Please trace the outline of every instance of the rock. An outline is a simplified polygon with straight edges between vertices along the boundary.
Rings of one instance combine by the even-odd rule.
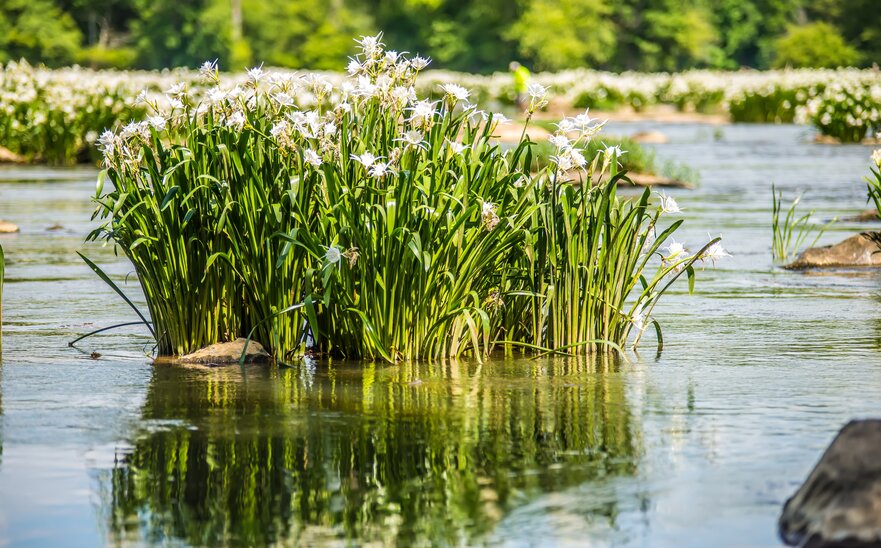
[[[636,186],[645,187],[675,188],[688,189],[694,189],[693,185],[689,183],[675,179],[656,175],[634,172],[628,172],[627,176]],[[604,173],[595,184],[601,184],[607,181],[609,176],[608,173]],[[626,186],[630,185],[625,181],[621,181],[620,184]]]
[[[798,269],[828,267],[849,267],[853,266],[870,267],[881,266],[881,232],[863,232],[834,245],[810,248],[801,253],[795,261],[784,267],[788,269]]]
[[[870,210],[866,210],[854,216],[846,217],[842,219],[842,221],[849,222],[873,222],[879,220],[879,213],[877,209],[872,209]]]
[[[11,222],[0,220],[0,234],[9,233],[16,233],[20,231],[19,227]]]
[[[648,130],[650,131],[642,131],[634,134],[629,138],[634,142],[642,144],[665,144],[669,142],[669,140],[666,135],[658,131]]]
[[[778,523],[780,536],[788,545],[811,546],[881,546],[881,420],[874,419],[850,422],[840,431],[804,483],[785,504]]]
[[[519,143],[523,131],[523,127],[522,123],[517,123],[514,122],[506,124],[499,124],[495,129],[493,133],[493,137],[500,142],[505,143]],[[531,125],[527,127],[526,134],[532,141],[542,141],[547,139],[551,134],[548,130],[538,126]]]
[[[246,342],[246,338],[239,338],[234,341],[214,344],[187,355],[180,357],[177,361],[184,364],[221,365],[238,364]],[[248,344],[247,352],[245,358],[245,363],[260,363],[268,361],[270,356],[260,343],[252,340]]]
[[[20,155],[15,153],[4,147],[0,146],[0,164],[4,163],[19,164],[23,164],[27,163],[27,159]]]

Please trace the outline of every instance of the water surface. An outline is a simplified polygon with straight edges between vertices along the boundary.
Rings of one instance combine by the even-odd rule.
[[[659,158],[683,161],[701,173],[696,190],[672,191],[687,218],[679,239],[693,248],[718,233],[734,257],[700,273],[694,296],[681,284],[655,311],[665,330],[666,349],[658,355],[650,340],[626,360],[508,360],[395,366],[306,361],[291,368],[201,369],[150,365],[151,342],[143,329],[129,328],[98,335],[71,349],[66,342],[92,329],[131,320],[133,314],[73,253],[83,249],[141,302],[130,267],[107,247],[82,242],[89,230],[94,171],[0,167],[0,217],[20,224],[22,233],[0,237],[8,258],[4,306],[4,350],[0,379],[0,543],[32,546],[161,543],[200,545],[232,544],[399,543],[537,545],[775,546],[778,512],[842,424],[853,417],[881,416],[881,272],[870,270],[796,273],[774,267],[770,254],[770,183],[791,197],[804,191],[803,203],[822,219],[864,210],[868,147],[812,145],[810,130],[797,126],[642,125],[610,123],[609,132],[662,131],[672,142],[656,146]],[[822,239],[830,243],[871,225],[839,224]]]

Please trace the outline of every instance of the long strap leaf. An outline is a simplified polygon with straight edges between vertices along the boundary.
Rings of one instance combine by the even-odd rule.
[[[101,268],[88,258],[78,251],[76,252],[92,270],[119,295],[135,312],[147,326],[150,331],[152,336],[156,339],[156,333],[151,324],[136,306],[109,277]]]

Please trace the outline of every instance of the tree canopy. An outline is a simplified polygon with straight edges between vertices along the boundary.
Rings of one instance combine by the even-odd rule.
[[[0,7],[0,61],[20,59],[55,66],[74,62],[94,66],[157,68],[197,65],[207,59],[219,59],[224,69],[239,70],[249,63],[298,68],[335,69],[342,67],[353,48],[352,37],[383,31],[390,47],[430,56],[437,68],[485,73],[505,69],[512,59],[542,71],[581,67],[614,70],[673,71],[694,68],[723,68],[789,66],[870,65],[881,57],[881,11],[873,0],[335,0],[4,0]]]

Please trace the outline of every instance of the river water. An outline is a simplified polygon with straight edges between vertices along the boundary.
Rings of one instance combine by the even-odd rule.
[[[443,544],[681,546],[774,546],[780,506],[801,482],[839,428],[853,417],[881,416],[881,274],[877,271],[789,272],[773,266],[770,253],[770,186],[773,181],[789,198],[804,190],[803,202],[820,220],[864,210],[868,147],[810,145],[811,130],[796,126],[611,124],[607,131],[622,134],[651,129],[666,133],[671,143],[657,146],[658,158],[682,161],[701,174],[697,189],[671,191],[685,211],[681,239],[693,247],[720,233],[733,256],[700,273],[694,296],[680,284],[656,310],[667,344],[659,355],[649,339],[625,360],[499,360],[486,363],[389,365],[306,361],[291,368],[201,369],[151,365],[149,336],[138,327],[106,332],[69,349],[67,342],[89,330],[134,319],[131,311],[73,253],[83,249],[141,302],[129,267],[108,248],[82,242],[89,230],[94,171],[7,167],[0,170],[0,217],[21,225],[21,234],[0,236],[7,258],[0,395],[0,543],[26,546],[120,544]],[[830,243],[869,226],[840,223],[822,238]]]

